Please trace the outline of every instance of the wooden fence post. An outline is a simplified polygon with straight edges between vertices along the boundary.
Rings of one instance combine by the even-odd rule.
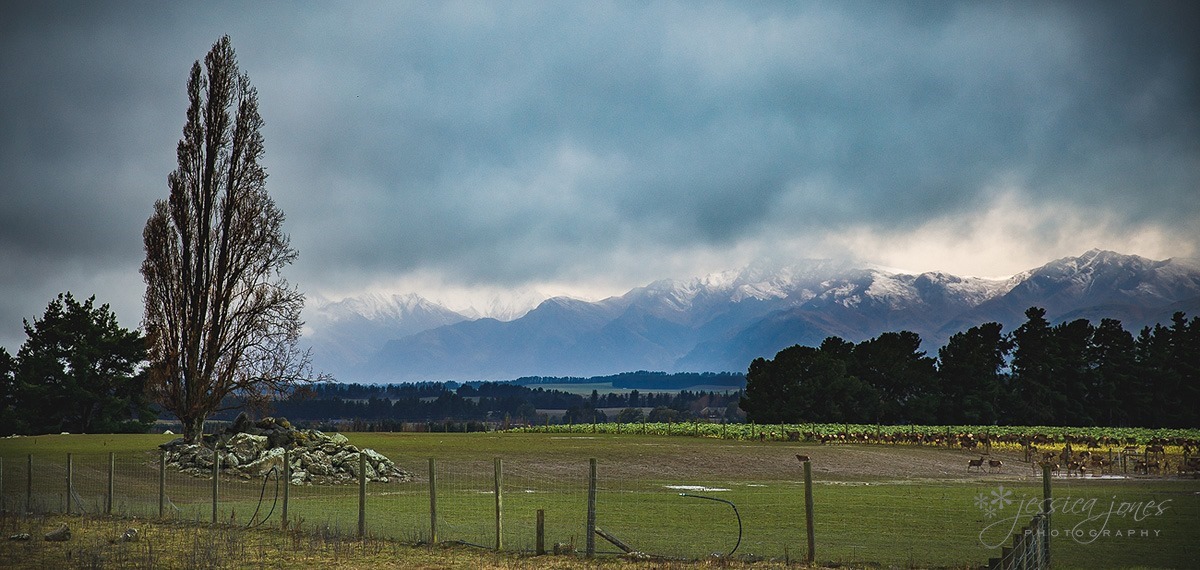
[[[113,509],[115,485],[114,481],[115,467],[115,453],[110,451],[109,456],[108,481],[106,511],[106,514],[111,515]]]
[[[212,506],[211,519],[213,524],[216,524],[218,519],[218,487],[220,463],[220,458],[216,443],[214,442],[213,472],[212,475]]]
[[[73,462],[71,453],[67,453],[66,462],[66,486],[67,490],[66,501],[66,508],[65,512],[67,515],[71,514],[71,503],[73,491],[73,483],[72,478]]]
[[[359,502],[358,525],[358,535],[360,538],[365,537],[366,523],[366,474],[365,470],[366,464],[366,455],[360,452],[359,455]]]
[[[807,534],[807,561],[810,565],[814,563],[815,557],[814,505],[812,491],[811,462],[806,456],[798,456],[798,458],[802,457],[801,461],[803,465],[805,486],[805,510]]]
[[[1043,477],[1043,512],[1045,519],[1044,527],[1046,531],[1042,543],[1043,555],[1042,557],[1045,562],[1046,567],[1050,567],[1051,561],[1051,549],[1050,547],[1052,495],[1051,482],[1051,469],[1049,464],[1043,466],[1042,479]]]
[[[437,507],[436,474],[436,462],[434,458],[429,458],[428,462],[429,476],[430,523],[430,544],[437,544],[438,540],[437,531]]]
[[[27,458],[27,474],[26,497],[26,513],[32,513],[32,497],[33,475],[33,467],[32,454],[29,454]]]
[[[536,555],[540,556],[546,554],[545,545],[545,511],[542,509],[538,509],[536,513]]]
[[[284,458],[283,479],[283,500],[281,516],[281,528],[286,530],[288,526],[288,513],[290,494],[291,468],[290,463],[291,456],[290,449],[285,448]]]
[[[597,477],[597,462],[594,457],[589,460],[589,485],[587,502],[586,537],[586,555],[592,558],[595,554],[596,503]]]
[[[502,531],[503,525],[502,479],[503,477],[502,460],[498,457],[494,459],[494,485],[495,507],[495,549],[499,552],[503,547]]]
[[[166,471],[167,467],[166,462],[166,450],[160,448],[160,459],[159,482],[159,519],[163,519],[165,514],[165,487]]]

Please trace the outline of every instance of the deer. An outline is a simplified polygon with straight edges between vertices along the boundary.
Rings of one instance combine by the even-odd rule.
[[[1151,470],[1155,471],[1157,473],[1161,473],[1161,466],[1158,460],[1147,461],[1137,460],[1135,464],[1135,473],[1141,472],[1142,474],[1149,475]]]
[[[992,472],[993,469],[997,470],[1002,471],[1003,466],[1003,462],[998,459],[989,459],[988,462],[989,468],[989,472]]]
[[[979,459],[973,459],[969,460],[968,465],[967,471],[969,472],[972,467],[976,468],[982,472],[982,466],[985,458],[981,455]]]
[[[1056,475],[1060,473],[1060,468],[1059,463],[1049,460],[1038,461],[1035,465],[1035,469],[1039,468],[1043,468],[1049,465],[1051,473]]]

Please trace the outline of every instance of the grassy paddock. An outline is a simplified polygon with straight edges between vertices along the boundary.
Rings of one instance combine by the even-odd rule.
[[[966,472],[967,459],[979,455],[957,449],[880,445],[820,445],[798,442],[767,442],[602,433],[527,434],[523,433],[437,434],[348,433],[354,445],[377,449],[417,476],[413,482],[368,485],[367,533],[414,544],[430,539],[428,458],[436,458],[439,539],[492,547],[495,543],[493,458],[503,458],[504,549],[518,551],[533,549],[536,510],[546,511],[547,548],[557,542],[584,548],[589,457],[598,460],[597,524],[644,553],[697,559],[738,548],[734,556],[783,560],[804,558],[805,540],[802,473],[795,454],[809,455],[813,464],[818,563],[916,566],[966,566],[984,563],[1016,527],[1026,523],[1041,496],[1041,479],[1016,451],[993,450],[1005,467],[994,473]],[[1053,481],[1056,504],[1054,558],[1059,567],[1133,566],[1190,567],[1200,553],[1194,539],[1200,535],[1200,480],[1132,476],[1120,479],[1056,477]],[[158,470],[152,448],[170,436],[44,436],[0,440],[5,509],[24,510],[27,456],[34,455],[34,498],[41,510],[61,512],[66,504],[65,453],[72,452],[76,495],[72,511],[96,512],[104,508],[109,450],[117,454],[115,514],[157,518]],[[342,487],[291,487],[289,513],[291,529],[331,536],[353,536],[357,531],[358,488]],[[218,520],[245,525],[257,507],[261,517],[275,505],[267,526],[278,528],[280,511],[271,482],[221,480]],[[206,522],[211,519],[211,481],[182,474],[168,474],[168,518]],[[738,545],[737,519],[727,504],[679,495],[683,493],[727,499],[737,506],[744,532]],[[597,550],[614,553],[617,549],[597,537]]]

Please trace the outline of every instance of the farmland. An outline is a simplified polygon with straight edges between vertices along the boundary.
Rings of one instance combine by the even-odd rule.
[[[366,527],[369,534],[413,543],[430,539],[429,457],[435,459],[439,540],[494,547],[494,458],[502,458],[503,538],[504,550],[532,550],[536,510],[545,510],[547,543],[571,544],[582,550],[590,459],[597,459],[597,524],[643,553],[697,559],[737,548],[734,557],[801,559],[805,553],[803,482],[797,454],[809,455],[813,465],[817,562],[925,566],[977,565],[998,554],[997,547],[1032,512],[1020,509],[1041,498],[1041,481],[1017,444],[994,441],[989,456],[1003,462],[1001,469],[967,471],[967,461],[980,453],[952,446],[886,444],[838,445],[791,439],[787,433],[808,434],[871,431],[811,426],[600,424],[556,428],[560,433],[412,434],[347,433],[352,443],[382,452],[415,475],[410,483],[370,484],[367,494]],[[1118,471],[1099,477],[1060,476],[1053,478],[1054,496],[1064,503],[1053,525],[1064,533],[1054,544],[1055,564],[1062,567],[1129,566],[1184,567],[1199,554],[1193,537],[1200,535],[1200,481],[1188,477],[1136,475]],[[25,495],[25,463],[31,455],[37,477],[34,492],[49,510],[63,509],[64,454],[72,453],[80,498],[74,510],[96,510],[103,490],[108,451],[117,455],[115,513],[143,517],[157,516],[157,470],[153,448],[168,437],[72,435],[0,439],[5,505],[19,504]],[[358,488],[344,487],[291,487],[289,519],[303,528],[352,536],[356,531]],[[219,520],[246,524],[257,507],[270,511],[274,492],[260,481],[226,481],[222,482]],[[169,516],[206,522],[212,514],[208,480],[168,474]],[[728,505],[687,497],[680,493],[717,497],[735,503],[744,528],[739,542],[737,521]],[[1123,432],[1109,437],[1149,439],[1189,433]],[[597,550],[614,553],[617,549],[598,539]],[[278,525],[279,509],[274,509],[270,525]]]

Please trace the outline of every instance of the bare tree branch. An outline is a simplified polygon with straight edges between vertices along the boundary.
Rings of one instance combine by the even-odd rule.
[[[150,348],[149,390],[155,399],[183,422],[185,437],[193,441],[200,438],[204,420],[221,406],[228,395],[258,404],[295,386],[312,381],[311,355],[298,349],[304,297],[280,275],[281,270],[297,258],[283,229],[284,215],[266,191],[266,173],[260,162],[264,149],[257,95],[247,76],[239,72],[233,48],[227,35],[216,42],[201,64],[194,63],[187,82],[188,106],[182,138],[177,147],[178,168],[168,176],[169,197],[157,203],[143,233],[146,256],[141,269],[146,283],[144,324]]]

